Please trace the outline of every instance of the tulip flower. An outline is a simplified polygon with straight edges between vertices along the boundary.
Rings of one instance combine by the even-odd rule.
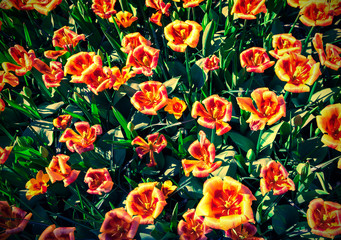
[[[250,189],[233,178],[226,176],[223,180],[219,177],[212,177],[205,181],[203,188],[203,193],[204,195],[197,206],[196,211],[197,216],[205,216],[204,223],[209,227],[226,231],[232,228],[235,228],[240,225],[249,222],[254,222],[253,212],[251,207],[252,201],[256,200]]]
[[[139,157],[141,158],[146,154],[150,153],[150,160],[149,164],[147,164],[148,167],[152,167],[157,165],[157,164],[154,158],[154,152],[159,153],[167,146],[167,141],[163,134],[155,133],[147,136],[148,144],[142,137],[138,136],[130,143],[133,145],[138,145],[138,147],[136,147],[136,151]]]
[[[341,55],[340,57],[341,52],[341,48],[335,45],[327,43],[326,46],[326,52],[324,51],[322,38],[322,34],[318,33],[316,33],[313,39],[313,43],[314,47],[318,54],[321,65],[323,65],[336,71],[341,67]]]
[[[224,134],[231,130],[231,126],[227,122],[231,120],[232,114],[232,104],[225,99],[220,97],[217,95],[212,95],[203,100],[204,107],[200,102],[196,101],[193,105],[191,114],[193,118],[197,118],[199,115],[198,124],[207,128],[212,129],[216,128],[216,134],[219,136]]]
[[[164,28],[165,37],[168,41],[167,45],[173,50],[177,52],[185,52],[185,51],[188,45],[189,46],[194,49],[197,45],[199,41],[200,33],[202,29],[201,25],[194,21],[192,21],[188,20],[184,22],[179,20],[175,20]]]
[[[26,193],[26,197],[29,201],[33,196],[46,193],[48,185],[47,186],[47,182],[50,180],[48,174],[44,174],[42,170],[41,170],[37,173],[36,178],[31,179],[26,183],[25,188],[29,190]]]
[[[14,206],[10,207],[7,201],[0,201],[0,226],[1,230],[0,235],[0,239],[6,240],[11,234],[16,234],[23,231],[28,223],[32,216],[32,213],[26,214],[27,213],[23,210]]]
[[[157,182],[150,182],[146,183],[140,183],[137,188],[136,188],[129,193],[126,199],[126,205],[127,213],[131,216],[138,215],[141,219],[139,224],[154,224],[154,220],[160,215],[163,209],[166,204],[165,198],[162,192],[157,187],[156,189]]]
[[[154,13],[150,19],[150,21],[162,27],[161,18],[163,14],[167,16],[169,16],[169,9],[171,5],[170,3],[165,4],[163,1],[164,0],[146,0],[146,6],[149,7],[156,9],[157,11],[158,12]]]
[[[291,53],[282,57],[278,60],[275,66],[275,72],[278,78],[282,81],[287,82],[284,88],[286,91],[295,93],[308,92],[310,91],[310,87],[317,79],[321,74],[320,68],[320,64],[314,61],[311,56],[305,57],[305,56],[293,53]]]
[[[179,119],[182,115],[185,110],[186,110],[187,106],[185,102],[176,97],[175,97],[171,99],[168,99],[166,107],[163,109],[170,114],[174,114],[174,117],[177,119]]]
[[[59,141],[62,142],[66,142],[66,145],[68,149],[72,152],[76,152],[80,154],[84,152],[90,151],[94,149],[94,145],[92,144],[96,141],[97,136],[102,134],[102,129],[100,125],[99,124],[93,125],[91,128],[89,123],[87,122],[78,122],[74,124],[76,129],[79,134],[78,134],[68,127],[61,136]]]
[[[47,88],[60,86],[60,83],[64,76],[64,72],[62,67],[62,63],[54,61],[51,61],[49,66],[40,60],[36,58],[34,61],[36,65],[37,70],[41,72],[43,74],[42,78],[46,87]]]
[[[215,148],[214,144],[209,141],[206,137],[206,135],[202,130],[199,133],[200,138],[194,142],[190,145],[188,151],[196,160],[192,160],[182,159],[182,165],[186,176],[188,177],[191,171],[194,177],[207,177],[210,173],[214,171],[221,166],[222,162],[220,161],[214,162],[215,158]]]
[[[265,4],[265,0],[235,0],[232,9],[231,14],[235,14],[235,17],[238,18],[245,19],[249,20],[256,19],[256,15],[262,12],[266,14],[267,10]]]
[[[7,160],[12,150],[13,146],[9,146],[4,148],[0,147],[0,164],[4,164]]]
[[[13,87],[17,87],[15,86],[19,85],[19,80],[16,76],[9,72],[1,71],[0,72],[0,93],[4,87],[6,83],[12,86]]]
[[[329,2],[333,13],[335,17],[336,16],[337,16],[341,14],[341,2],[338,0],[330,0]]]
[[[240,55],[240,60],[242,68],[246,67],[246,71],[249,72],[263,73],[266,69],[270,68],[275,63],[274,61],[270,61],[270,59],[264,48],[257,47],[253,47],[243,51]]]
[[[207,57],[204,62],[203,69],[206,73],[207,72],[219,69],[219,65],[220,59],[215,55],[214,54],[211,58]]]
[[[301,41],[298,40],[294,37],[293,37],[291,33],[287,33],[289,34],[281,34],[273,35],[272,45],[274,49],[275,50],[270,50],[269,52],[274,58],[278,59],[288,53],[291,52],[299,54],[301,53],[302,47]]]
[[[57,229],[54,223],[46,228],[40,236],[38,240],[48,240],[52,239],[61,240],[75,240],[74,233],[74,231],[77,229],[74,227],[58,227]]]
[[[183,3],[183,8],[195,7],[200,5],[201,1],[202,2],[206,0],[184,0]]]
[[[72,170],[70,166],[66,164],[70,157],[66,155],[62,154],[58,154],[58,155],[52,157],[52,159],[48,167],[44,168],[49,176],[51,183],[53,184],[54,182],[63,180],[64,184],[64,187],[66,187],[72,183],[76,180],[80,172],[76,170]]]
[[[45,1],[39,0],[29,0],[26,2],[26,6],[28,6],[31,8],[33,8],[38,12],[44,15],[48,15],[49,12],[54,9],[60,4],[61,4],[62,0],[43,0]]]
[[[144,74],[145,76],[149,76],[153,75],[153,74],[152,70],[156,68],[158,63],[159,55],[160,50],[145,45],[141,45],[133,49],[130,53],[129,53],[127,58],[126,65],[128,67],[133,67],[134,72],[137,74]]]
[[[177,188],[177,186],[173,184],[171,180],[167,180],[162,184],[161,189],[161,191],[163,194],[165,198],[166,199],[167,199],[169,195],[173,193]]]
[[[107,168],[97,169],[93,169],[90,167],[87,172],[84,179],[84,182],[88,184],[89,189],[86,191],[90,194],[95,194],[102,195],[102,192],[106,193],[110,192],[114,184],[108,171]]]
[[[131,102],[135,108],[139,111],[144,114],[151,115],[157,115],[157,111],[161,109],[167,104],[168,98],[167,90],[165,86],[161,83],[156,81],[147,81],[140,84],[139,85],[141,91],[136,92],[131,99]]]
[[[57,129],[61,129],[63,130],[70,126],[71,120],[72,120],[72,116],[67,114],[65,115],[61,115],[54,119],[53,122],[54,127],[59,128]]]
[[[122,68],[122,72],[118,67],[113,67],[111,70],[114,77],[115,75],[116,80],[114,82],[112,86],[111,86],[107,88],[112,88],[117,91],[118,91],[121,85],[125,84],[128,80],[136,75],[137,74],[133,71],[131,71],[131,68],[126,66]]]
[[[92,0],[92,4],[91,8],[95,14],[102,18],[107,19],[111,17],[112,15],[116,13],[116,10],[114,9],[116,1],[117,0]]]
[[[13,7],[17,9],[17,10],[21,10],[22,8],[25,4],[23,1],[19,0],[2,0],[0,3],[0,9],[11,9]]]
[[[320,115],[316,117],[317,125],[317,126],[321,131],[323,134],[323,136],[321,140],[324,144],[331,148],[338,150],[336,151],[341,151],[341,104],[339,103],[335,104],[329,105],[322,110]]]
[[[5,103],[0,97],[0,113],[4,111],[5,109]]]
[[[320,198],[312,200],[309,204],[307,212],[307,221],[312,233],[325,238],[329,238],[333,239],[336,236],[341,234],[341,204],[334,202],[329,201],[325,201]]]
[[[141,45],[151,46],[151,42],[143,37],[139,32],[134,32],[136,33],[131,33],[124,36],[121,44],[122,46],[121,50],[124,52],[128,54],[137,47]]]
[[[204,235],[212,231],[212,229],[211,229],[204,224],[204,217],[198,216],[196,215],[195,210],[196,209],[189,209],[182,215],[185,220],[180,220],[179,225],[178,223],[177,231],[180,236],[180,240],[205,240],[208,238]]]
[[[120,29],[121,25],[123,28],[127,28],[127,27],[131,26],[132,23],[138,19],[138,18],[132,15],[132,13],[125,11],[121,11],[117,13],[116,14],[116,18],[115,16],[113,21],[111,17],[109,20],[111,22],[116,21],[117,24]]]
[[[251,113],[251,115],[246,122],[249,123],[250,129],[253,131],[264,129],[265,125],[272,125],[278,121],[281,118],[286,116],[286,107],[284,98],[282,95],[278,96],[267,88],[258,88],[251,93],[251,98],[247,97],[237,97],[237,102],[240,108]],[[255,101],[258,111],[252,102]]]
[[[226,236],[227,237],[233,240],[242,240],[240,239],[247,240],[264,240],[264,238],[254,237],[254,236],[257,232],[257,228],[253,225],[249,223],[245,223],[241,225],[240,225],[235,228],[228,230],[225,232]]]
[[[314,1],[310,1],[301,8],[300,13],[301,17],[299,18],[302,23],[307,26],[327,26],[332,24],[333,18],[333,12],[330,6],[330,3],[327,2],[322,0],[312,0]]]
[[[260,177],[262,177],[261,181],[260,182],[260,188],[262,195],[264,195],[272,189],[273,191],[273,195],[280,195],[285,193],[289,190],[294,191],[295,189],[295,185],[293,181],[289,178],[288,177],[289,174],[281,163],[271,160],[268,164],[263,166],[261,169]]]
[[[117,208],[110,211],[105,214],[105,218],[101,226],[100,230],[101,234],[98,236],[100,240],[121,239],[132,240],[136,234],[139,225],[140,219],[139,217],[132,217],[126,212],[124,208]]]

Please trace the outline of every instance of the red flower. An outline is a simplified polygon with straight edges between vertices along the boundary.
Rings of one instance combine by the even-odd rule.
[[[56,87],[60,86],[60,83],[64,76],[64,72],[62,67],[62,63],[54,61],[50,62],[50,67],[42,61],[36,58],[34,61],[36,69],[42,73],[43,74],[42,78],[46,87],[48,88],[52,87]]]
[[[138,18],[132,15],[132,13],[125,11],[124,12],[120,11],[121,12],[116,13],[116,17],[114,17],[114,19],[116,22],[119,28],[122,26],[123,28],[127,28],[127,27],[131,26],[132,23],[138,19]],[[112,22],[113,22],[112,18],[110,18],[109,21]]]
[[[132,216],[135,215],[141,217],[140,224],[154,224],[154,220],[160,215],[163,209],[166,204],[165,198],[162,192],[157,187],[156,189],[157,182],[149,182],[147,183],[140,183],[137,188],[136,188],[128,194],[126,201],[126,205],[127,213]]]
[[[261,181],[260,182],[260,188],[262,195],[264,195],[272,189],[273,191],[273,195],[280,195],[285,193],[289,190],[294,191],[295,189],[295,185],[293,181],[289,178],[288,177],[288,173],[284,167],[280,162],[276,162],[272,160],[268,163],[268,164],[263,166],[261,169],[260,177],[262,177]]]
[[[97,169],[95,169],[89,168],[85,176],[84,181],[84,182],[88,184],[89,189],[86,191],[90,194],[95,194],[102,195],[102,192],[106,193],[110,192],[114,184],[108,171],[107,168]]]
[[[271,67],[275,63],[274,61],[270,61],[270,59],[264,48],[257,47],[253,47],[243,51],[240,55],[240,60],[242,68],[246,67],[246,71],[249,72],[263,73],[267,68]]]
[[[200,102],[196,101],[193,105],[191,114],[193,118],[197,118],[199,115],[198,123],[202,126],[212,129],[216,128],[216,134],[219,136],[224,134],[231,130],[230,126],[227,122],[231,120],[232,114],[232,104],[223,98],[222,98],[217,95],[212,95],[203,100],[204,107]]]
[[[307,220],[308,224],[311,228],[312,233],[323,237],[332,239],[336,236],[341,234],[341,205],[338,203],[329,201],[325,201],[320,198],[312,200],[309,204],[307,212]]]
[[[273,45],[274,50],[270,50],[269,52],[274,58],[278,59],[288,53],[291,52],[299,54],[301,53],[302,47],[301,41],[298,40],[294,37],[293,37],[291,33],[287,33],[289,34],[278,34],[273,36],[272,47]]]
[[[180,220],[179,225],[178,223],[177,231],[180,236],[180,240],[205,240],[208,238],[204,235],[212,231],[211,229],[204,224],[204,217],[198,216],[196,215],[195,210],[196,209],[188,209],[186,213],[183,214],[183,218],[186,220]]]
[[[46,193],[48,185],[47,186],[47,182],[50,180],[48,174],[44,174],[42,170],[41,170],[37,173],[36,178],[31,179],[26,183],[25,188],[29,190],[26,193],[26,197],[29,201],[33,196]]]
[[[109,87],[110,89],[111,87],[115,90],[118,91],[121,85],[125,84],[128,80],[136,75],[137,74],[133,71],[131,71],[131,68],[126,66],[122,68],[122,72],[118,67],[114,67],[110,70],[112,70],[112,74],[116,77],[116,79],[112,86]]]
[[[169,195],[173,193],[177,188],[177,186],[173,185],[173,184],[171,180],[167,180],[162,184],[161,189],[161,191],[163,194],[165,198],[166,199],[167,199]]]
[[[333,12],[330,6],[330,3],[324,1],[316,0],[312,0],[314,1],[310,1],[305,5],[304,5],[300,11],[301,17],[299,18],[304,25],[309,26],[327,26],[332,24],[333,18]]]
[[[168,96],[166,88],[162,83],[155,81],[147,81],[140,84],[139,85],[141,91],[136,92],[131,99],[131,102],[135,108],[139,111],[144,114],[151,115],[157,115],[157,111],[164,107],[167,103],[168,99]]]
[[[7,160],[12,150],[13,146],[7,146],[9,147],[5,147],[4,150],[1,146],[0,149],[0,164],[4,164]]]
[[[262,238],[254,237],[257,231],[257,228],[253,225],[249,223],[245,223],[241,225],[240,225],[237,227],[229,230],[225,232],[226,236],[231,239],[234,240],[264,240],[264,238]]]
[[[235,18],[247,19],[249,20],[256,19],[255,15],[259,14],[261,12],[266,13],[267,11],[265,4],[265,0],[235,0],[234,3],[231,13],[231,14],[235,14]]]
[[[121,42],[122,47],[121,50],[127,54],[133,50],[137,47],[141,45],[151,46],[151,42],[143,37],[139,32],[134,32],[136,33],[131,33],[126,35],[122,40],[122,44]]]
[[[170,3],[165,4],[163,1],[164,0],[146,0],[146,6],[149,7],[156,9],[157,11],[158,12],[154,13],[150,19],[150,21],[160,26],[162,26],[161,20],[162,14],[165,14],[167,16],[169,16],[169,9],[171,5]]]
[[[182,159],[182,165],[186,176],[188,177],[191,171],[194,177],[207,177],[210,173],[214,171],[221,166],[222,162],[218,161],[214,163],[215,157],[215,148],[214,144],[209,141],[206,137],[206,135],[203,131],[198,132],[200,137],[199,141],[197,140],[190,145],[188,151],[193,157],[198,160],[192,160]]]
[[[313,43],[314,47],[318,54],[321,65],[323,65],[336,71],[341,67],[341,58],[340,56],[341,52],[341,48],[329,43],[326,44],[326,52],[324,51],[322,39],[322,34],[318,33],[316,33],[313,39]]]
[[[27,8],[22,10],[34,9],[33,8],[40,13],[46,15],[48,15],[49,12],[54,9],[60,4],[61,4],[62,0],[28,0],[24,8]]]
[[[176,97],[175,97],[171,99],[168,99],[166,107],[163,109],[170,114],[174,114],[174,117],[177,119],[179,119],[182,115],[185,110],[186,110],[187,106],[185,102]]]
[[[205,59],[203,67],[204,71],[207,72],[219,69],[219,65],[220,59],[215,55],[213,55],[210,59],[209,57],[205,58]]]
[[[133,49],[130,53],[129,53],[127,58],[126,65],[128,67],[133,67],[134,72],[137,74],[144,74],[145,76],[149,76],[153,75],[153,74],[152,70],[156,68],[158,63],[159,55],[160,50],[145,45],[141,45]]]
[[[150,163],[146,165],[149,167],[152,167],[157,165],[154,158],[154,152],[159,153],[167,146],[167,141],[162,133],[159,137],[159,133],[155,133],[147,136],[148,143],[138,135],[131,143],[133,145],[137,145],[140,147],[136,147],[136,151],[139,157],[141,158],[146,154],[150,153]]]
[[[69,125],[70,127],[71,119],[72,121],[72,116],[67,114],[65,115],[61,115],[54,119],[53,122],[54,127],[58,128],[59,129],[66,129]]]
[[[74,231],[77,229],[74,227],[62,227],[56,228],[55,224],[52,224],[46,228],[40,236],[38,240],[49,240],[53,239],[60,240],[75,240],[74,233]]]
[[[209,227],[217,229],[221,229],[225,231],[248,222],[254,222],[253,212],[251,207],[252,201],[256,199],[249,188],[234,179],[230,177],[226,176],[223,181],[220,177],[213,177],[205,181],[203,188],[204,197],[202,198],[197,206],[196,211],[197,216],[205,216],[204,223]]]
[[[11,73],[10,72],[0,71],[0,93],[4,87],[6,83],[12,86],[13,87],[17,86],[19,83],[19,81],[17,77]]]
[[[275,66],[275,72],[279,79],[288,83],[283,87],[287,91],[297,93],[306,92],[310,92],[310,87],[317,79],[321,73],[320,68],[320,64],[314,61],[311,56],[306,57],[298,54],[291,53],[282,57],[278,60]]]
[[[107,19],[111,17],[112,15],[116,13],[116,10],[114,9],[116,1],[117,0],[92,0],[93,4],[92,4],[91,8],[95,14],[102,18]]]
[[[204,0],[184,0],[183,7],[184,8],[194,7],[199,6],[201,2],[206,1]]]
[[[2,0],[0,3],[0,8],[3,9],[11,9],[13,7],[17,9],[17,10],[21,10],[24,5],[25,5],[24,1],[20,0]]]
[[[100,240],[109,240],[122,239],[129,240],[133,239],[136,234],[139,225],[140,219],[139,217],[132,217],[126,212],[124,208],[117,208],[110,211],[105,214],[105,218],[100,229],[101,234],[98,236]]]
[[[278,96],[267,88],[259,88],[255,90],[251,93],[252,99],[247,97],[237,97],[237,102],[240,108],[251,113],[250,118],[246,121],[249,123],[251,131],[256,131],[264,128],[266,124],[268,125],[272,125],[276,122],[282,117],[285,117],[286,113],[286,107],[284,99],[282,95]],[[253,104],[253,99],[258,109],[258,111]]]

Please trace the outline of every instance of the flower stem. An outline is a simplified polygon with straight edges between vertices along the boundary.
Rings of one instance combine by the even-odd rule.
[[[190,67],[188,52],[188,48],[186,48],[185,53],[186,70],[187,76],[189,87],[189,95],[191,101],[191,93],[192,85],[192,81],[190,73]]]
[[[302,47],[302,53],[306,53],[305,52],[307,46],[308,40],[309,40],[314,28],[314,26],[312,26],[309,32],[307,37],[306,38]]]
[[[300,14],[298,14],[291,28],[288,33],[291,33],[293,30],[299,18]]]
[[[261,129],[259,133],[259,136],[257,142],[256,150],[256,154],[257,156],[260,150],[260,145],[264,129]]]
[[[214,143],[215,137],[216,132],[215,134],[215,126],[211,131],[211,143],[215,144]]]
[[[243,29],[242,32],[242,36],[239,47],[239,52],[241,52],[245,36],[246,27],[247,23],[247,21],[248,20],[244,19]]]
[[[211,70],[210,73],[210,85],[209,94],[210,92],[209,96],[211,96],[213,91],[213,74]]]

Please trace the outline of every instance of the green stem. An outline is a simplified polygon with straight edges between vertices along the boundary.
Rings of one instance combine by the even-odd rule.
[[[14,137],[8,132],[6,128],[5,129],[1,123],[0,128],[0,130],[7,135],[7,136],[12,142],[14,139]]]
[[[256,155],[258,155],[260,148],[260,144],[262,137],[264,129],[262,129],[261,131],[260,129],[259,136],[257,142],[256,151]]]
[[[286,91],[284,96],[284,100],[286,100],[290,92]]]
[[[317,82],[315,82],[312,87],[308,98],[307,104],[309,104],[309,103],[314,92],[316,88]]]
[[[216,132],[215,127],[211,130],[211,143],[215,144],[214,143],[215,137]]]
[[[307,46],[308,40],[309,40],[314,28],[314,26],[312,26],[306,38],[302,47],[302,52],[304,55]]]
[[[113,22],[115,26],[115,28],[120,38],[120,42],[122,42],[123,36],[121,31],[117,24],[117,23],[112,15]]]
[[[252,85],[254,78],[254,72],[251,73],[250,83],[246,91],[246,95],[248,95],[249,91],[249,90],[252,86]]]
[[[209,93],[210,93],[209,96],[211,96],[213,91],[213,74],[211,70],[210,72],[210,80],[209,78],[210,82],[210,86]]]
[[[192,81],[190,73],[189,59],[188,52],[188,46],[185,51],[185,55],[186,69],[187,76],[189,87],[189,95],[191,101],[191,93],[192,85]]]
[[[239,52],[241,52],[245,36],[246,27],[247,23],[247,21],[248,20],[244,19],[243,29],[242,32],[242,36],[239,47]]]
[[[300,14],[298,14],[291,28],[288,33],[291,33],[293,30],[299,18]]]

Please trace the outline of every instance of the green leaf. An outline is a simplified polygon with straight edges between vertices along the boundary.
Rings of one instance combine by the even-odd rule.
[[[283,122],[280,123],[272,127],[263,133],[260,140],[259,144],[260,144],[259,150],[261,151],[265,149],[265,148],[273,143],[275,139],[277,134],[283,123]]]
[[[173,230],[176,229],[178,224],[177,220],[178,210],[178,202],[177,202],[173,210],[172,214],[170,227],[172,231]]]
[[[138,185],[135,181],[124,175],[124,177],[127,181],[132,187],[132,188],[136,188]]]
[[[289,228],[293,226],[297,223],[299,219],[299,215],[297,210],[295,207],[288,205],[279,205],[275,207],[275,213],[272,219],[272,224],[276,233],[279,234],[284,234],[287,230]]]
[[[200,179],[193,177],[188,177],[184,176],[180,179],[179,184],[179,186],[177,191],[179,191],[179,195],[184,198],[191,199],[198,199],[202,198],[203,194],[202,195],[203,188],[203,184],[200,180]]]
[[[204,85],[208,77],[208,75],[205,71],[204,73],[202,66],[205,60],[206,59],[200,59],[194,64],[193,65],[190,70],[191,76],[194,86],[198,89],[202,88]]]
[[[164,86],[166,87],[168,95],[172,93],[175,89],[177,86],[178,82],[181,77],[182,76],[177,76],[179,77],[174,77],[170,79],[163,83]]]
[[[120,112],[113,107],[112,106],[112,110],[113,112],[115,117],[120,124],[124,131],[127,137],[127,138],[131,140],[132,138],[132,133],[130,131],[127,126],[128,122],[125,119]],[[135,131],[136,130],[132,131],[135,132]],[[136,134],[137,136],[137,133]]]
[[[44,103],[38,106],[38,111],[43,118],[44,118],[53,114],[57,112],[60,107],[61,107],[65,104],[62,100],[61,102],[53,103],[52,104],[48,102],[46,103]]]
[[[237,132],[231,131],[230,131],[227,133],[228,135],[236,145],[246,152],[250,149],[256,150],[255,149],[255,144],[250,140],[251,139],[242,135]]]
[[[119,56],[122,62],[126,62],[127,56],[126,54],[121,51],[121,47],[114,38],[109,35],[106,31],[106,30],[102,28],[104,34],[108,40],[111,45],[112,46]]]
[[[216,26],[216,23],[212,20],[207,24],[203,33],[202,42],[202,48],[203,56],[206,57],[208,56],[209,49],[211,48],[211,41],[212,41]]]

